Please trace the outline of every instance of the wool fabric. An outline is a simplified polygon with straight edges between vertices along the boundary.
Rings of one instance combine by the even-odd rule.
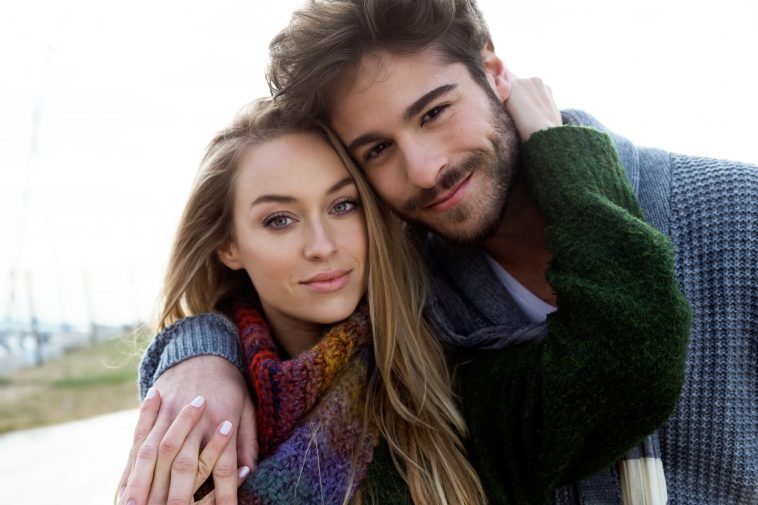
[[[256,404],[260,464],[239,491],[240,505],[280,505],[296,503],[340,504],[347,493],[352,496],[363,477],[378,439],[373,429],[364,433],[363,406],[372,359],[368,313],[363,305],[347,319],[329,328],[317,344],[296,357],[282,360],[266,323],[257,309],[250,305],[239,303],[232,310],[233,319],[238,328]]]

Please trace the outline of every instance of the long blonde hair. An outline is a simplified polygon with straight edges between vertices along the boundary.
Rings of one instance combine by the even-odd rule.
[[[320,133],[335,149],[353,178],[361,198],[369,237],[369,265],[368,294],[376,365],[370,378],[364,411],[365,426],[375,426],[388,445],[395,465],[408,485],[414,504],[476,504],[485,502],[482,488],[476,473],[468,462],[462,440],[466,433],[466,426],[453,397],[451,379],[443,349],[426,324],[422,314],[425,297],[424,269],[416,252],[406,236],[400,221],[379,203],[373,191],[327,126],[300,122],[296,125],[287,122],[271,99],[260,99],[244,109],[230,127],[216,135],[207,149],[179,225],[164,283],[163,306],[158,324],[161,329],[181,318],[202,312],[223,310],[225,300],[234,293],[254,294],[255,290],[244,271],[233,271],[221,263],[215,250],[232,238],[233,206],[237,166],[251,147],[288,133],[311,131]],[[369,497],[359,489],[355,502],[366,501]]]

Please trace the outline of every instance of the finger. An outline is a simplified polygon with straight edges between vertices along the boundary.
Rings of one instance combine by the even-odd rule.
[[[130,450],[128,460],[119,482],[118,491],[118,498],[122,496],[126,488],[129,476],[132,471],[137,452],[139,448],[147,437],[156,421],[160,407],[161,401],[160,392],[156,389],[151,387],[147,392],[140,406],[140,410],[137,422],[133,436],[133,443]]]
[[[210,492],[199,501],[193,503],[193,505],[216,505],[215,496],[215,490],[213,490]],[[250,469],[246,466],[243,467],[238,470],[238,487],[242,485],[245,479],[250,473]]]
[[[170,485],[166,493],[162,498],[155,502],[156,505],[165,503],[167,505],[190,503],[194,492],[193,487],[195,478],[198,468],[198,456],[200,452],[201,438],[199,432],[193,432],[181,449],[174,461],[170,471]]]
[[[247,466],[251,469],[255,469],[257,464],[258,450],[256,419],[255,408],[252,401],[248,395],[246,395],[236,437],[238,465],[242,465]]]
[[[183,485],[179,481],[175,486],[174,478],[194,477],[197,465],[197,455],[199,451],[199,436],[188,440],[188,436],[204,413],[206,404],[205,399],[201,396],[197,396],[190,404],[183,407],[161,440],[158,451],[158,456],[150,492],[148,503],[165,503],[171,489],[176,493],[185,495],[184,503],[190,502],[191,494],[191,486]]]
[[[233,426],[230,421],[225,421],[219,425],[216,431],[200,454],[198,465],[197,473],[192,490],[193,494],[211,474],[213,468],[232,437]]]
[[[161,415],[160,412],[158,418],[149,434],[144,441],[137,449],[131,474],[130,474],[126,488],[122,496],[123,503],[130,504],[134,499],[133,503],[138,505],[146,503],[146,500],[151,488],[155,466],[158,455],[158,450],[162,437],[170,427],[171,421],[167,415]]]
[[[237,483],[239,478],[237,465],[236,450],[236,446],[229,443],[224,450],[213,468],[212,473],[213,477],[216,503],[219,505],[237,505]]]

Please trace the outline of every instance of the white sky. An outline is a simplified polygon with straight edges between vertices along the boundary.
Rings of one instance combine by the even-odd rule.
[[[301,0],[253,1],[161,1],[28,0],[4,3],[0,12],[0,322],[6,316],[10,271],[18,272],[14,314],[23,318],[28,311],[25,271],[29,271],[36,309],[42,319],[78,321],[126,322],[150,316],[175,227],[204,146],[244,103],[268,92],[263,79],[268,40],[284,25]],[[559,106],[582,108],[638,144],[658,146],[673,151],[758,162],[755,121],[758,116],[758,72],[755,61],[758,44],[758,8],[753,0],[687,0],[635,0],[626,3],[596,0],[478,0],[491,28],[497,51],[511,70],[522,76],[539,75],[551,86]],[[36,150],[32,148],[35,116],[38,120]]]

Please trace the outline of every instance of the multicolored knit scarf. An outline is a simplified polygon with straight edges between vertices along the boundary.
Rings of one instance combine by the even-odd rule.
[[[257,424],[260,459],[258,467],[246,480],[239,492],[240,505],[263,504],[341,504],[348,490],[351,499],[370,462],[379,437],[373,431],[363,436],[363,402],[373,359],[369,336],[370,328],[367,308],[361,306],[348,319],[331,327],[313,348],[288,361],[280,358],[267,326],[257,310],[251,306],[239,304],[233,309],[233,318],[239,329],[241,341],[249,367],[249,376],[257,406]]]

